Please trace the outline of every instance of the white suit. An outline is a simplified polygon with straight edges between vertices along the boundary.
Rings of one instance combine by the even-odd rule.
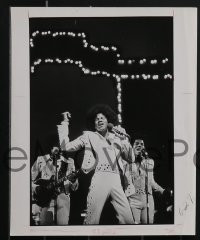
[[[130,144],[127,140],[121,140],[113,134],[109,133],[108,137],[106,138],[101,135],[97,132],[86,131],[84,134],[75,140],[66,144],[66,151],[76,151],[85,146],[85,151],[82,168],[85,173],[91,172],[90,171],[95,168],[95,172],[92,178],[87,199],[87,213],[83,224],[99,224],[101,213],[106,200],[110,196],[112,200],[112,203],[116,211],[118,220],[120,224],[132,224],[134,223],[129,204],[124,192],[121,184],[120,173],[120,169],[123,169],[122,158],[128,161],[132,161],[133,155],[132,148]]]
[[[56,199],[51,199],[51,201],[46,205],[41,207],[40,210],[40,225],[54,225],[55,223],[55,215],[56,217],[56,225],[68,225],[70,210],[70,190],[71,188],[74,192],[78,187],[78,180],[77,180],[73,183],[68,180],[64,181],[64,186],[57,196]],[[52,160],[49,155],[44,155],[46,156],[39,156],[32,167],[31,171],[32,177],[32,193],[34,193],[36,185],[33,183],[38,177],[42,179],[50,179],[51,177],[56,175],[56,170]],[[68,159],[61,157],[61,159],[57,160],[57,164],[60,165],[62,164],[62,161],[67,164],[67,168],[64,173],[64,175],[68,175],[70,173],[75,170],[74,161],[74,160],[70,158]],[[39,208],[33,208],[33,210]],[[56,216],[55,213],[55,208],[56,210]],[[59,173],[59,168],[57,170]],[[35,214],[34,211],[33,214]]]
[[[148,215],[149,221],[149,223],[152,224],[154,220],[154,202],[152,190],[153,192],[153,190],[158,192],[163,193],[164,189],[155,182],[153,170],[154,170],[154,162],[152,159],[148,158],[149,159],[143,159],[140,164],[135,163],[127,165],[126,164],[125,176],[127,180],[126,183],[127,183],[125,191],[127,198],[128,198],[135,222],[139,224],[140,223],[146,224],[148,222],[147,217]],[[147,215],[147,210],[148,210],[148,214]]]

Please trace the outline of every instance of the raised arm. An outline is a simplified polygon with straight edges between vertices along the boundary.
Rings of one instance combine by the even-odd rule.
[[[85,136],[83,135],[74,140],[70,142],[65,143],[63,140],[63,143],[61,145],[61,150],[64,151],[70,152],[74,152],[79,150],[85,146]]]

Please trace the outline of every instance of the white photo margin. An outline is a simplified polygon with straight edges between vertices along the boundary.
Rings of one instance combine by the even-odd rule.
[[[11,190],[10,207],[10,233],[12,236],[37,235],[45,236],[54,235],[58,236],[77,235],[195,235],[196,203],[196,167],[194,163],[194,156],[196,152],[196,132],[197,86],[197,8],[108,8],[73,8],[44,8],[12,7],[11,10],[11,151],[11,160],[10,167],[15,169],[20,167],[24,164],[25,168],[21,171],[15,172],[11,170],[11,179],[10,186]],[[164,16],[169,16],[173,17],[174,39],[174,138],[183,140],[187,142],[189,147],[187,154],[174,158],[175,190],[175,220],[174,224],[168,225],[122,225],[102,226],[102,225],[90,226],[30,226],[30,77],[29,42],[29,18],[38,17],[113,17],[127,16],[131,17]],[[23,149],[27,155],[27,159],[17,161],[12,157],[22,157],[23,154],[13,150],[16,147]],[[174,145],[174,152],[178,153],[183,151],[183,145],[176,143]]]

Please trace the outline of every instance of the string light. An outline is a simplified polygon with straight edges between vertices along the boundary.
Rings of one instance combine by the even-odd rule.
[[[31,66],[31,73],[34,73],[34,66]]]
[[[85,74],[89,74],[90,72],[90,70],[89,69],[85,69],[84,72]]]
[[[122,115],[121,117],[122,109],[122,104],[121,95],[122,97],[121,90],[122,92],[121,85],[121,80],[120,76],[119,76],[115,74],[113,74],[115,79],[116,79],[117,86],[116,84],[117,91],[117,95],[118,111],[118,120],[121,125],[122,121]]]
[[[116,79],[117,83],[120,83],[121,80],[119,76],[116,76]]]
[[[33,47],[34,47],[33,40],[34,39],[30,38],[30,46]]]
[[[117,48],[113,46],[110,48],[114,51],[117,51]]]
[[[119,59],[118,62],[120,64],[124,64],[125,61],[121,59]]]
[[[122,111],[122,106],[120,102],[118,105],[118,112],[121,113]]]
[[[141,64],[144,64],[143,58],[142,60],[139,60],[140,65]]]
[[[34,38],[36,36],[36,32],[33,32],[32,35]]]
[[[122,121],[121,114],[118,114],[118,120],[121,125]]]
[[[131,61],[130,59],[126,62],[129,64],[131,64],[135,62],[136,61],[132,59]]]
[[[152,79],[154,80],[158,80],[159,78],[159,76],[157,75],[153,75]]]
[[[145,80],[150,79],[157,80],[160,78],[159,75],[153,75],[142,73],[144,74],[131,74],[133,75],[125,74],[118,75],[115,73],[110,73],[106,71],[99,71],[101,70],[91,71],[88,67],[87,69],[81,61],[68,58],[66,59],[54,58],[56,59],[49,58],[44,59],[39,59],[33,62],[33,66],[30,67],[31,73],[35,73],[35,67],[42,63],[55,63],[59,64],[63,63],[68,64],[74,64],[79,67],[84,74],[93,76],[100,75],[114,78],[116,82],[117,95],[118,113],[118,120],[120,124],[122,121],[122,115],[121,117],[122,109],[122,101],[121,97],[122,95],[122,91],[121,80],[129,79],[136,80],[141,79]],[[96,52],[100,51],[107,52],[111,51],[115,52],[118,64],[122,65],[126,64],[131,65],[136,61],[133,59],[122,59],[118,49],[114,46],[106,46],[102,45],[96,46],[87,42],[86,38],[86,34],[84,32],[80,33],[62,31],[58,32],[46,31],[41,31],[37,30],[31,34],[30,45],[33,49],[34,45],[34,39],[38,36],[42,36],[46,37],[47,36],[55,38],[59,36],[60,37],[80,38],[80,42],[81,40],[84,48],[90,47],[88,48]],[[137,61],[141,65],[147,63],[147,58],[142,58]],[[172,75],[166,74],[162,77],[165,79],[172,79]],[[158,64],[158,59],[149,60],[151,64]],[[160,61],[164,64],[170,60],[168,58],[164,58]]]
[[[169,79],[167,78],[172,79],[172,75],[170,74],[165,74],[164,77],[164,79]]]
[[[121,74],[121,79],[128,79],[129,76],[127,74],[123,74],[122,76]]]
[[[88,68],[84,67],[82,61],[78,60],[74,60],[70,58],[64,59],[57,58],[53,59],[49,58],[47,58],[43,60],[41,59],[39,59],[33,62],[33,66],[35,69],[35,67],[43,62],[44,63],[54,63],[54,62],[59,64],[63,63],[68,64],[74,64],[80,68],[84,73],[94,75],[101,75],[115,78],[117,83],[121,82],[121,80],[128,79],[141,79],[145,80],[149,79],[153,79],[155,80],[160,78],[161,77],[157,74],[151,75],[146,73],[133,75],[135,74],[130,75],[128,74],[124,74],[118,75],[114,73],[111,74],[110,72],[97,70],[96,71],[92,71]],[[172,75],[170,74],[166,74],[162,77],[165,79],[170,78],[168,79],[172,79]]]
[[[122,115],[121,117],[122,111],[122,101],[121,96],[122,96],[121,92],[122,92],[121,80],[124,79],[143,79],[145,80],[150,79],[157,80],[159,79],[159,75],[157,74],[158,75],[155,74],[151,76],[150,74],[144,74],[144,73],[140,75],[141,74],[132,75],[124,74],[120,75],[120,76],[114,73],[112,74],[105,71],[96,70],[98,71],[92,71],[88,68],[85,68],[83,65],[82,61],[78,60],[75,60],[68,58],[64,60],[59,59],[61,58],[50,59],[52,58],[47,58],[43,60],[41,59],[39,59],[33,62],[33,66],[31,66],[31,73],[34,73],[35,71],[35,67],[40,64],[43,63],[54,63],[54,62],[59,64],[63,63],[68,64],[74,64],[80,68],[84,74],[95,76],[98,75],[102,75],[108,77],[113,77],[116,81],[117,96],[118,112],[118,119],[119,123],[122,123]],[[172,75],[170,74],[166,74],[162,77],[165,79],[172,79]]]
[[[48,35],[53,37],[54,38],[58,36],[64,36],[71,37],[76,38],[74,37],[80,38],[81,36],[83,45],[85,48],[90,47],[92,50],[97,51],[101,50],[104,51],[117,51],[117,48],[114,46],[109,47],[107,46],[101,45],[103,46],[98,47],[92,44],[89,44],[85,38],[86,38],[86,34],[84,32],[80,33],[75,33],[70,31],[66,32],[67,31],[57,32],[53,32],[53,33],[50,31],[40,31],[38,30],[32,33],[32,35],[33,38],[37,37],[37,35],[44,36]],[[34,47],[34,45],[32,41],[31,47]]]
[[[156,59],[150,60],[150,63],[153,64],[157,64],[158,62],[158,60]]]
[[[146,74],[142,74],[143,79],[146,80],[148,78]]]
[[[168,58],[164,58],[166,59],[162,59],[162,63],[164,64],[168,62]]]
[[[75,37],[80,38],[81,36],[83,45],[84,49],[88,47],[92,50],[97,52],[101,50],[102,51],[112,51],[116,52],[117,59],[118,58],[122,57],[121,56],[116,46],[110,46],[110,47],[102,45],[98,47],[92,44],[89,44],[86,39],[86,34],[83,32],[76,33],[71,31],[67,31],[53,32],[49,30],[47,31],[41,31],[37,30],[31,34],[32,36],[32,38],[30,40],[30,45],[33,49],[34,45],[34,37],[35,39],[38,35],[43,36],[49,35],[50,36],[54,38],[58,36],[63,36],[75,38]],[[129,65],[135,62],[136,61],[132,59],[128,59],[126,62],[125,59],[119,59],[118,62],[119,64],[123,64],[127,63]],[[147,62],[147,59],[145,58],[138,60],[139,64],[143,65],[144,64]],[[155,59],[151,59],[153,60],[150,60],[150,64],[157,64],[159,60]],[[164,64],[165,64],[169,61],[168,58],[165,58],[160,61]]]

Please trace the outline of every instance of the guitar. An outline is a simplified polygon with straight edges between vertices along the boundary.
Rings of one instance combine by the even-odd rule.
[[[65,176],[55,181],[55,177],[54,175],[49,179],[41,179],[41,178],[34,181],[34,184],[38,185],[33,193],[33,197],[34,201],[38,206],[43,207],[48,206],[51,200],[52,199],[56,197],[59,192],[58,189],[64,182],[64,181],[68,180],[72,182],[75,181],[80,173],[80,170],[76,170]]]

